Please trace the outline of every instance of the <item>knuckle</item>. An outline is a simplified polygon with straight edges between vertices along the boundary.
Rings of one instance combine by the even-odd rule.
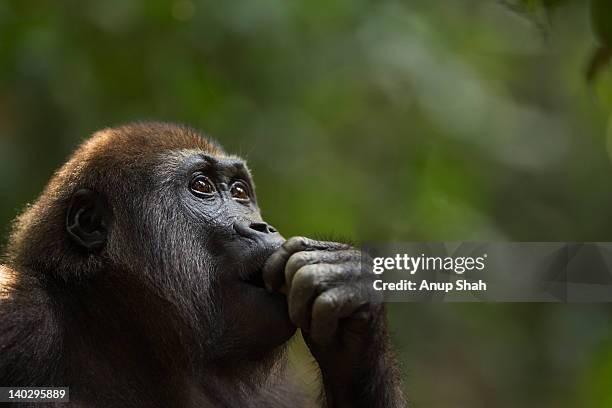
[[[301,236],[296,236],[290,238],[283,243],[282,246],[285,250],[290,252],[298,250],[301,248],[305,248],[306,247],[308,242],[308,238]]]
[[[316,265],[308,265],[299,269],[296,273],[293,280],[292,286],[296,287],[315,286],[318,282],[318,278],[319,274]]]
[[[312,261],[312,256],[308,252],[302,251],[303,252],[298,252],[290,256],[289,260],[287,262],[287,267],[291,269],[299,269],[308,264]]]
[[[338,307],[339,301],[338,297],[331,293],[325,292],[317,299],[316,306],[320,311],[328,310],[332,310]]]

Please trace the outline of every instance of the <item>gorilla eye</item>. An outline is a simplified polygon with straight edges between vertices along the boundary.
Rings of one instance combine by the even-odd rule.
[[[248,188],[244,182],[240,181],[235,181],[237,182],[233,183],[230,189],[230,193],[233,198],[237,200],[246,202],[250,201],[250,197]]]
[[[215,194],[216,189],[212,183],[209,179],[203,176],[197,176],[191,181],[190,185],[190,189],[195,195],[203,197],[210,197]]]

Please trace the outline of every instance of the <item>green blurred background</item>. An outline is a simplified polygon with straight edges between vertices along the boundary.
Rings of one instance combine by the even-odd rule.
[[[612,73],[604,69],[593,84],[586,84],[584,70],[596,43],[586,2],[566,0],[553,8],[539,8],[537,1],[451,0],[433,2],[381,0],[247,1],[42,1],[0,1],[0,243],[5,244],[12,218],[38,194],[53,172],[82,140],[97,129],[135,120],[150,119],[184,122],[208,132],[229,150],[246,156],[254,173],[265,218],[287,236],[331,233],[361,241],[515,240],[520,241],[612,241],[612,133],[608,122],[612,108]],[[485,304],[391,305],[391,323],[408,395],[416,407],[612,407],[612,307],[603,305]]]

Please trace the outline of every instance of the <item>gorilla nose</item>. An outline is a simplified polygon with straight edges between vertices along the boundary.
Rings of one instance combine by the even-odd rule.
[[[268,224],[264,222],[254,222],[250,223],[236,222],[234,224],[234,228],[237,233],[242,236],[250,238],[262,238],[269,239],[275,238],[280,235],[277,230]]]
[[[277,230],[268,224],[263,222],[254,222],[249,225],[249,228],[258,232],[264,233],[266,234],[275,233],[278,231]]]

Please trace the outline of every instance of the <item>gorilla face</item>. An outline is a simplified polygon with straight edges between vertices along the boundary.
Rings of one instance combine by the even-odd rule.
[[[267,291],[263,285],[262,270],[265,261],[285,241],[276,230],[262,220],[255,195],[253,181],[245,164],[240,158],[211,155],[202,151],[186,150],[163,154],[153,175],[157,181],[149,184],[158,187],[144,194],[147,218],[141,225],[149,230],[144,233],[155,248],[151,258],[158,260],[148,266],[149,274],[161,289],[161,294],[168,295],[188,322],[196,315],[198,325],[194,328],[207,344],[206,348],[211,355],[211,344],[216,344],[216,357],[257,358],[284,343],[293,335],[295,329],[288,316],[285,296]],[[168,286],[173,288],[169,293]]]

